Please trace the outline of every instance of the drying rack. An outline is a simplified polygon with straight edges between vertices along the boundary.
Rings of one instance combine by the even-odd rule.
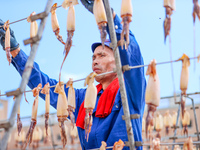
[[[48,0],[44,12],[31,16],[31,20],[33,21],[38,19],[42,19],[41,20],[37,35],[35,37],[25,40],[24,41],[25,46],[26,45],[31,43],[32,45],[30,54],[25,66],[26,69],[23,73],[21,83],[19,89],[14,91],[9,92],[5,95],[10,96],[16,96],[16,100],[13,107],[10,118],[6,121],[0,122],[0,128],[4,128],[5,129],[5,133],[2,139],[0,144],[0,148],[1,150],[5,150],[7,145],[8,139],[14,125],[16,113],[17,113],[17,108],[19,107],[23,92],[24,91],[29,79],[31,73],[34,60],[39,44],[40,39],[41,39],[46,22],[48,14],[50,13],[50,9],[52,5],[53,0]],[[118,78],[119,79],[120,91],[121,96],[124,115],[122,118],[125,122],[127,131],[128,141],[124,141],[126,146],[130,147],[131,150],[135,150],[135,147],[149,145],[147,144],[143,144],[142,141],[135,141],[134,138],[132,127],[131,119],[136,119],[140,118],[140,114],[130,114],[125,87],[125,84],[123,78],[123,71],[129,70],[130,66],[121,66],[121,63],[119,51],[117,44],[117,40],[116,38],[113,20],[111,9],[109,2],[109,0],[103,0],[105,8],[108,21],[108,25],[110,33],[110,36],[112,44],[111,45],[114,50],[114,54],[116,66],[115,72],[116,70]],[[193,142],[198,145],[200,140],[199,134],[198,125],[195,108],[193,99],[187,95],[186,97],[190,99],[191,99],[193,107],[192,108],[194,113],[195,119],[195,123],[197,132],[197,136],[198,140],[199,141]],[[178,102],[179,106],[176,124],[178,124],[178,118],[180,114],[180,102]],[[172,146],[173,145],[175,144],[176,129],[175,128],[174,139]],[[84,6],[87,0],[81,0]]]
[[[37,14],[31,17],[32,22],[33,21],[41,18],[41,22],[38,30],[38,34],[35,37],[25,40],[24,43],[26,45],[31,43],[32,45],[30,54],[25,66],[25,70],[27,70],[23,72],[21,83],[19,89],[11,92],[7,93],[7,96],[16,96],[16,100],[13,107],[10,118],[6,121],[2,122],[0,122],[0,128],[4,128],[5,129],[5,133],[2,140],[0,144],[1,150],[5,150],[6,148],[8,139],[12,129],[14,125],[16,113],[17,113],[17,108],[19,107],[23,92],[21,91],[25,91],[25,88],[27,84],[31,73],[34,60],[36,54],[40,39],[41,39],[42,35],[49,12],[52,5],[53,0],[48,0],[46,6],[45,11],[39,14]],[[123,80],[123,76],[122,69],[119,52],[117,45],[117,41],[115,33],[113,20],[110,5],[108,0],[104,0],[105,10],[106,8],[106,14],[108,19],[108,23],[110,34],[113,49],[116,49],[114,54],[116,65],[116,70],[119,81],[121,98],[122,100],[122,104],[124,112],[124,116],[122,116],[122,119],[125,120],[127,130],[128,140],[125,145],[130,147],[130,149],[134,150],[136,145],[135,144],[132,128],[131,119],[136,119],[140,117],[138,114],[130,114],[127,99],[124,81]],[[138,146],[142,144],[142,142],[140,142],[140,144]]]

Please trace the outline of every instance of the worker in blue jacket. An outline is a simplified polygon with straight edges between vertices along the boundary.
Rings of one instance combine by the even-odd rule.
[[[116,73],[113,73],[102,76],[99,76],[95,78],[98,83],[97,88],[98,92],[97,96],[96,105],[92,115],[93,119],[93,122],[87,143],[85,136],[83,113],[83,102],[85,97],[86,89],[75,89],[76,100],[75,119],[81,145],[83,150],[88,149],[99,148],[101,145],[101,141],[105,141],[107,144],[107,146],[113,146],[114,143],[120,139],[125,142],[129,140],[127,135],[125,122],[126,121],[122,120],[123,110],[117,75]],[[144,68],[138,68],[124,72],[124,79],[130,113],[131,114],[139,114],[141,118],[131,120],[134,137],[134,141],[142,141],[142,119],[144,110],[145,102],[144,98],[145,94],[146,83],[144,75]],[[99,74],[106,72],[113,71],[113,68],[116,68],[113,50],[109,46],[110,40],[106,40],[104,50],[101,43],[96,43],[92,44],[93,57],[92,66],[93,71]],[[140,49],[136,40],[134,36],[130,30],[129,36],[130,40],[127,50],[121,48],[121,46],[118,47],[119,49],[122,65],[128,65],[132,66],[143,65],[143,60]],[[12,64],[20,74],[22,76],[28,56],[19,48],[19,45],[15,38],[13,31],[11,29],[11,46]],[[32,89],[36,87],[40,83],[42,84],[42,88],[48,81],[51,86],[55,85],[59,82],[53,79],[52,79],[41,71],[38,64],[34,62],[28,85]],[[119,42],[122,29],[119,17],[113,12],[114,23],[117,39]],[[50,88],[50,103],[56,110],[58,94],[54,93],[54,88]],[[3,49],[5,49],[4,45],[5,33],[4,29],[0,27],[0,41]],[[45,95],[40,93],[41,98],[45,99]],[[0,26],[4,24],[4,22],[0,19]],[[68,93],[68,88],[65,88],[66,96]],[[128,149],[130,148],[125,146],[124,149]],[[141,150],[142,146],[137,148]],[[107,30],[109,34],[109,30],[107,29]]]

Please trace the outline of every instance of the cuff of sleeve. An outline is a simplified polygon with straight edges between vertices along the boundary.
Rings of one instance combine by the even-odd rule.
[[[25,65],[28,58],[28,57],[21,49],[18,54],[17,54],[15,58],[12,58],[13,63],[18,66],[19,69],[20,67],[20,70],[24,70]]]

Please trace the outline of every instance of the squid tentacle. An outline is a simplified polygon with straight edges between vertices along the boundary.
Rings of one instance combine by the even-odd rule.
[[[29,143],[29,146],[32,142],[32,137],[34,129],[36,125],[36,120],[33,120],[32,118],[31,123],[31,124],[29,128],[28,132],[26,136],[26,141],[24,145],[24,149],[23,147],[24,150],[26,148],[28,143]]]
[[[45,124],[46,134],[48,137],[48,125],[49,113],[45,113]]]

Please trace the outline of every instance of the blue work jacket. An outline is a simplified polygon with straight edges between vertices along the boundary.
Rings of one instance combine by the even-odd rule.
[[[93,112],[93,123],[89,137],[88,142],[86,142],[85,135],[85,130],[78,127],[78,132],[81,145],[83,150],[87,149],[98,148],[101,146],[101,141],[105,141],[107,144],[107,146],[113,146],[114,143],[120,139],[124,141],[128,141],[125,122],[122,118],[122,115],[124,115],[120,93],[118,90],[115,100],[111,113],[105,118],[101,118],[95,117],[96,107]],[[145,102],[144,98],[145,94],[146,83],[144,75],[144,68],[138,68],[124,72],[124,79],[126,90],[130,114],[139,114],[141,118],[131,120],[134,137],[134,141],[142,141],[142,119],[144,110]],[[130,43],[127,50],[122,50],[120,45],[119,49],[122,65],[128,65],[132,66],[143,65],[143,59],[141,54],[140,49],[133,34],[130,31]],[[32,72],[29,79],[28,86],[32,89],[36,87],[40,82],[44,86],[48,81],[50,85],[56,85],[58,81],[52,79],[41,71],[38,64],[34,62]],[[28,56],[21,50],[17,56],[12,59],[12,63],[21,76],[25,68],[25,64],[27,60]],[[85,97],[86,89],[75,89],[76,100],[75,121],[78,115],[79,109]],[[120,35],[122,28],[119,17],[118,18],[117,14],[114,20],[116,34],[118,42],[120,39]],[[50,88],[50,103],[56,110],[58,94],[54,93],[54,88]],[[103,92],[103,90],[98,93],[97,97],[96,106],[97,106],[99,98]],[[45,100],[45,95],[40,93],[40,97]],[[68,95],[68,90],[69,89],[65,88],[66,95]],[[129,149],[128,147],[124,147],[124,149]],[[139,146],[139,150],[143,149]],[[108,27],[107,29],[108,33],[109,33]]]

